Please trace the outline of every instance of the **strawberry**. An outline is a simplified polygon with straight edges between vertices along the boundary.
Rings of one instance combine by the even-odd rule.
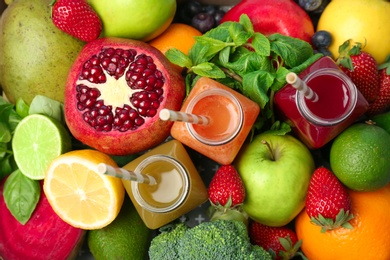
[[[371,116],[374,115],[381,113],[385,111],[389,108],[390,108],[390,54],[387,58],[385,63],[378,66],[380,82],[379,94],[378,95],[374,102],[370,104],[367,112],[366,113]]]
[[[86,0],[54,0],[51,5],[52,5],[52,20],[55,26],[64,32],[73,36],[85,42],[89,42],[98,38],[102,30],[102,23],[100,18],[97,14],[87,2]]]
[[[242,179],[233,165],[221,165],[218,169],[214,175],[209,185],[208,192],[209,200],[211,204],[208,210],[208,213],[211,219],[211,220],[222,219],[233,219],[242,221],[247,224],[248,217],[246,213],[242,210],[241,206],[244,201],[246,193],[244,185]]]
[[[208,193],[209,199],[212,204],[217,206],[220,205],[229,208],[237,206],[242,204],[245,198],[245,188],[241,178],[237,171],[233,165],[221,165],[218,169],[213,177],[211,181],[208,189]]]
[[[366,99],[369,103],[373,102],[376,98],[379,92],[379,75],[377,67],[377,63],[371,54],[368,53],[361,50],[362,48],[361,43],[356,43],[350,50],[350,40],[348,40],[342,44],[339,49],[339,56],[336,61],[336,62],[344,73],[349,76],[357,88]]]
[[[331,171],[325,167],[321,166],[315,170],[310,180],[307,196],[305,204],[307,213],[313,223],[322,227],[321,232],[325,232],[326,230],[335,229],[341,226],[347,228],[352,228],[352,226],[347,222],[352,219],[354,215],[350,214],[351,208],[351,200],[347,189]]]
[[[266,250],[270,253],[273,259],[277,260],[282,259],[284,260],[291,259],[296,256],[299,249],[302,243],[301,239],[298,241],[296,233],[290,228],[286,226],[278,227],[273,227],[264,225],[255,221],[253,221],[250,225],[248,232],[252,243],[260,246]]]

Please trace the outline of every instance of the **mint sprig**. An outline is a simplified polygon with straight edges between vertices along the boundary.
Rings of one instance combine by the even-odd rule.
[[[203,76],[211,78],[236,90],[259,104],[261,112],[255,126],[257,130],[266,130],[281,134],[285,134],[290,131],[290,127],[276,118],[273,106],[273,95],[286,84],[285,76],[290,72],[300,73],[315,61],[323,54],[315,54],[311,45],[305,41],[279,34],[273,34],[268,37],[254,30],[253,25],[247,15],[243,14],[238,22],[226,22],[200,36],[195,37],[196,41],[187,55],[174,48],[167,51],[166,56],[171,62],[187,69],[186,84],[187,95],[198,78]]]

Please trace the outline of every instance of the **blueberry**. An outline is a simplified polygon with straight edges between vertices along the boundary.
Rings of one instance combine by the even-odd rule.
[[[214,15],[215,25],[216,26],[220,24],[220,22],[226,13],[226,12],[220,9],[218,9],[215,13]]]
[[[327,31],[322,30],[314,33],[312,37],[312,42],[313,46],[317,49],[326,48],[328,48],[332,42],[332,38],[331,34]]]
[[[192,18],[192,20],[191,24],[194,28],[198,29],[201,33],[204,33],[208,31],[214,27],[215,20],[214,19],[213,15],[203,12],[201,13],[199,13]]]
[[[322,4],[322,0],[299,0],[298,3],[305,11],[310,12],[317,10],[321,5]]]
[[[215,14],[218,8],[214,5],[207,5],[203,6],[202,12],[203,12],[213,15]]]

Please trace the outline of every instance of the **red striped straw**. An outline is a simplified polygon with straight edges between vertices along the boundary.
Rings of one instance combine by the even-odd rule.
[[[178,111],[176,111],[170,110],[165,108],[160,111],[159,116],[161,120],[168,121],[166,120],[173,121],[177,121],[190,123],[195,124],[201,124],[205,125],[209,123],[209,119],[206,116],[198,115],[191,114]]]
[[[302,80],[298,77],[298,75],[292,72],[291,72],[286,75],[286,79],[287,83],[291,84],[292,86],[305,96],[305,98],[313,102],[317,102],[318,100],[319,99],[317,94]]]

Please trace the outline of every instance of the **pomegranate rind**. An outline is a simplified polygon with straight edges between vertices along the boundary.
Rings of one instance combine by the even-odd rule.
[[[160,110],[164,108],[175,110],[180,110],[185,94],[185,84],[184,79],[180,73],[176,71],[172,64],[169,61],[159,50],[144,42],[132,39],[118,38],[100,38],[85,45],[75,61],[69,73],[65,89],[65,97],[64,101],[65,119],[67,126],[74,137],[81,142],[104,153],[112,155],[125,155],[134,154],[148,150],[162,143],[169,135],[173,122],[160,120],[158,116]],[[158,69],[162,72],[165,79],[164,90],[164,99],[161,103],[154,117],[147,117],[143,126],[135,130],[125,132],[113,131],[104,132],[96,130],[83,120],[82,113],[77,109],[76,88],[79,75],[84,63],[94,55],[100,53],[102,49],[107,47],[126,49],[134,49],[139,54],[143,53],[152,57]]]
[[[40,199],[31,217],[27,223],[23,225],[14,217],[8,209],[5,203],[3,193],[4,184],[6,177],[0,183],[0,211],[1,215],[0,222],[0,259],[27,259],[31,260],[54,259],[75,259],[83,243],[85,237],[86,231],[71,226],[62,220],[53,210],[48,202],[42,188]]]

